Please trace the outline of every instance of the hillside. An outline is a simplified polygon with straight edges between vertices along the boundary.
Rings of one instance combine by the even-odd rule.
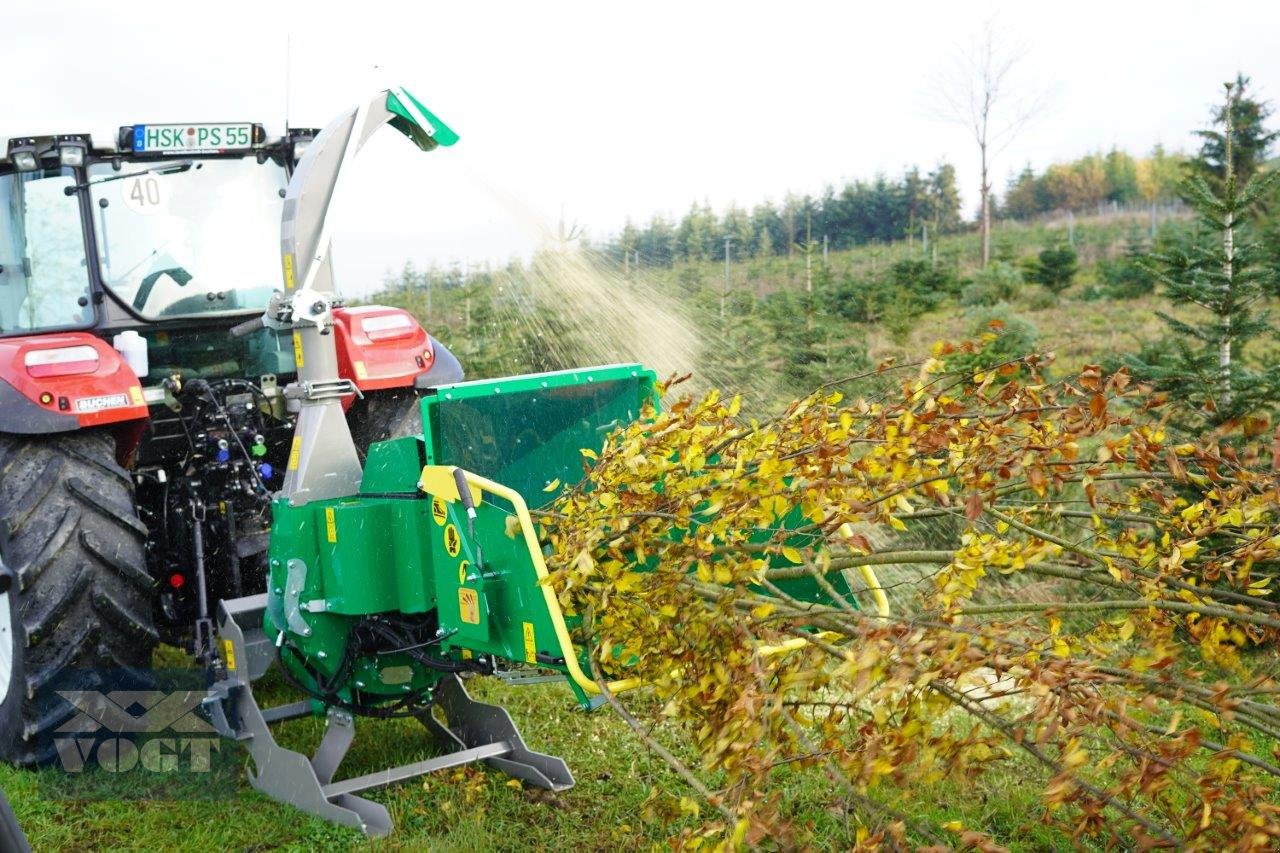
[[[529,263],[473,272],[470,276],[407,268],[369,301],[400,305],[413,311],[436,336],[462,357],[470,376],[481,377],[612,361],[641,360],[660,370],[693,372],[696,385],[757,393],[762,403],[778,404],[888,358],[911,359],[925,356],[937,340],[963,340],[983,331],[993,318],[1018,327],[1024,345],[1055,354],[1061,371],[1138,349],[1162,336],[1164,327],[1156,311],[1179,313],[1148,282],[1122,294],[1113,280],[1134,267],[1132,253],[1149,250],[1151,221],[1146,211],[997,224],[994,234],[994,272],[979,270],[977,233],[948,234],[926,246],[914,239],[827,251],[813,242],[789,255],[730,260],[726,290],[724,261],[677,262],[670,266],[620,265],[571,245],[548,250]],[[1043,248],[1071,244],[1080,265],[1069,287],[1057,297],[1027,278],[1027,268]],[[1193,226],[1185,212],[1162,217],[1155,232],[1160,244],[1182,239]]]

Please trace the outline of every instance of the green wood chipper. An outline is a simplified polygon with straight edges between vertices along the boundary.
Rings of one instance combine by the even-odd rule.
[[[334,286],[325,217],[343,168],[378,127],[389,123],[428,150],[457,137],[402,89],[391,110],[387,91],[343,115],[315,137],[288,186],[282,232],[283,286],[260,317],[232,331],[241,335],[264,326],[293,333],[299,376],[286,393],[300,407],[283,486],[273,499],[267,590],[263,594],[221,600],[216,614],[215,680],[203,707],[219,732],[242,743],[252,759],[251,784],[260,791],[308,812],[377,835],[393,828],[386,808],[359,795],[362,791],[478,760],[535,786],[560,791],[575,781],[563,760],[529,750],[505,709],[469,698],[462,676],[521,666],[563,676],[585,708],[600,690],[589,675],[588,650],[575,645],[553,588],[530,510],[551,498],[547,485],[581,478],[581,448],[598,448],[611,430],[634,421],[655,394],[655,376],[639,365],[629,364],[435,386],[420,398],[421,432],[371,444],[362,466],[341,405],[357,389],[339,374],[332,329]],[[447,750],[438,757],[341,780],[336,772],[355,735],[356,719],[415,715]],[[277,744],[271,725],[308,714],[326,717],[326,730],[314,755],[306,756]],[[270,709],[259,706],[252,684],[274,665],[299,693],[298,701]]]

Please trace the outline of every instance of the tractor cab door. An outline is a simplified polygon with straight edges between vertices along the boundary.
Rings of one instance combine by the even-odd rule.
[[[64,191],[76,183],[71,169],[56,169],[16,172],[0,176],[0,334],[88,326],[94,319],[89,298],[89,279],[78,199]]]

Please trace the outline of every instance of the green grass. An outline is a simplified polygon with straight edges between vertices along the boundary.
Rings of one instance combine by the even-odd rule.
[[[567,688],[559,684],[513,686],[482,677],[467,684],[475,697],[507,706],[531,748],[566,758],[576,778],[575,788],[558,794],[528,788],[487,767],[461,768],[374,791],[369,796],[387,806],[397,827],[390,839],[366,839],[357,832],[313,818],[257,794],[242,778],[238,792],[230,799],[151,801],[72,801],[42,798],[35,773],[0,766],[0,782],[35,850],[124,849],[196,849],[277,850],[360,849],[422,850],[619,849],[660,846],[698,821],[678,815],[678,799],[691,793],[608,709],[590,714],[578,710]],[[1038,824],[1037,791],[1024,780],[1034,770],[1012,761],[1009,770],[964,782],[948,780],[908,792],[886,786],[871,791],[873,797],[932,825],[954,820],[1017,841],[1017,848],[1033,850],[1061,844],[1064,838]],[[838,791],[818,768],[796,767],[782,771],[783,810],[794,829],[793,844],[830,849],[850,847],[864,815],[844,805]],[[437,753],[431,738],[415,720],[361,720],[356,742],[338,775],[350,776],[417,760]],[[318,742],[324,724],[318,719],[302,719],[276,726],[278,740],[287,747],[308,751]],[[293,697],[271,674],[259,692],[265,702],[288,701]],[[675,732],[659,730],[656,735],[680,752]],[[166,665],[174,665],[175,652],[165,648]]]

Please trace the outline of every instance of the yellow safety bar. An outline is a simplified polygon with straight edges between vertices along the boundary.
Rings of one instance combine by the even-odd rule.
[[[882,587],[871,565],[860,565],[858,569],[872,596],[879,617],[888,617],[890,613],[889,603],[885,591]],[[845,522],[839,529],[839,533],[849,543],[855,536],[851,524]]]
[[[473,500],[478,503],[482,491],[505,499],[512,505],[533,564],[570,678],[583,690],[592,694],[600,694],[599,685],[582,670],[557,597],[546,580],[548,573],[532,519],[523,497],[513,489],[463,469],[463,476],[471,488]],[[461,499],[454,476],[455,466],[428,466],[423,467],[419,485],[426,492],[452,503]],[[889,611],[887,598],[870,566],[861,566],[861,571],[872,593],[881,616],[887,616]],[[757,650],[761,655],[770,656],[800,649],[809,643],[805,638],[797,638],[773,645],[762,646]],[[608,681],[608,691],[615,693],[639,687],[643,682],[639,677]],[[846,523],[841,529],[842,536],[853,536]]]

